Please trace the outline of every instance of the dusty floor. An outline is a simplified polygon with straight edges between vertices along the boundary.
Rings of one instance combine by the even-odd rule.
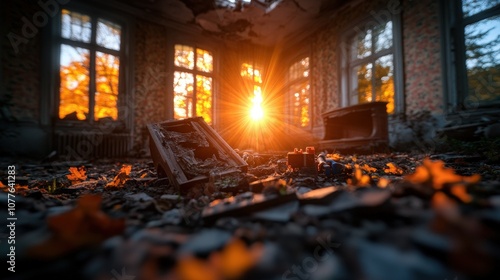
[[[165,178],[158,178],[151,159],[131,159],[67,162],[17,162],[13,159],[1,159],[2,192],[0,196],[1,211],[0,218],[11,228],[3,226],[1,230],[2,259],[14,260],[3,269],[12,268],[5,279],[25,279],[62,276],[80,279],[359,279],[488,279],[499,274],[500,250],[500,163],[476,155],[446,154],[378,154],[361,156],[338,154],[329,156],[345,167],[340,173],[328,177],[322,172],[315,174],[308,170],[293,170],[282,168],[287,154],[239,153],[249,164],[248,174],[242,174],[237,184],[227,181],[210,182],[182,194]],[[13,188],[7,182],[9,165],[15,165],[16,176]]]

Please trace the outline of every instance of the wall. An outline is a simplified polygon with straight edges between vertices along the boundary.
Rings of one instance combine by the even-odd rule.
[[[41,59],[41,38],[42,28],[47,24],[43,21],[49,18],[34,1],[2,1],[0,11],[1,15],[0,34],[1,38],[0,65],[1,69],[0,82],[0,155],[43,157],[48,153],[49,139],[48,133],[40,127],[40,92],[41,74],[42,70]],[[37,14],[44,14],[40,17],[33,17]]]
[[[404,114],[409,115],[426,110],[435,115],[443,114],[444,99],[442,85],[440,42],[439,10],[437,1],[427,0],[418,1],[406,0],[402,1],[394,0],[380,1],[358,1],[351,5],[347,4],[336,12],[328,23],[312,36],[312,89],[318,107],[321,112],[331,110],[340,106],[340,79],[339,75],[340,61],[338,50],[342,34],[346,30],[353,27],[353,23],[365,20],[373,20],[387,11],[400,10],[402,23],[404,87]],[[406,130],[406,126],[396,120],[392,120],[390,130],[392,143],[402,140],[406,141],[408,137],[411,138],[411,131]],[[316,126],[323,126],[320,118],[314,122]],[[397,135],[402,129],[404,135]]]
[[[169,47],[167,43],[168,32],[165,26],[160,25],[142,20],[137,20],[135,28],[134,51],[133,57],[134,65],[134,88],[133,93],[134,132],[133,130],[134,138],[135,150],[145,149],[148,139],[147,129],[146,124],[162,121],[167,118],[167,97],[168,85],[167,78],[168,67],[167,63],[172,60],[167,57],[167,48]],[[146,150],[141,152],[148,152],[147,148]]]

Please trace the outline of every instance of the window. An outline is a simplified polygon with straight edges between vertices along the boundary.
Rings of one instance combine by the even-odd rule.
[[[379,23],[367,25],[364,29],[356,28],[354,32],[350,32],[343,41],[343,86],[347,89],[343,91],[344,105],[352,105],[376,101],[383,101],[388,102],[387,107],[387,113],[393,113],[395,109],[395,91],[394,80],[395,74],[394,53],[393,22],[391,20]]]
[[[243,78],[246,85],[250,90],[252,94],[250,97],[251,105],[249,114],[251,119],[256,121],[260,120],[264,117],[262,89],[263,77],[263,72],[262,67],[254,65],[253,63],[243,63],[241,67],[241,77]]]
[[[448,64],[450,78],[448,82],[451,109],[469,109],[500,104],[500,0],[457,0],[442,3],[447,7],[445,17],[449,20],[445,24],[450,32],[445,35],[447,47],[449,51],[445,60]]]
[[[201,116],[208,124],[212,124],[213,120],[213,69],[214,69],[212,53],[206,50],[185,45],[175,45],[174,58],[174,65],[176,70],[174,74],[174,118],[181,119],[197,116]]]
[[[310,93],[309,70],[310,61],[308,57],[305,57],[294,63],[290,66],[288,75],[289,79],[288,111],[289,123],[298,127],[306,128],[311,126],[311,98]]]
[[[71,10],[63,9],[61,15],[60,35],[59,86],[59,95],[58,118],[66,120],[86,120],[90,122],[106,119],[111,120],[118,120],[118,105],[120,94],[120,80],[121,63],[123,59],[122,50],[122,26],[112,21]]]

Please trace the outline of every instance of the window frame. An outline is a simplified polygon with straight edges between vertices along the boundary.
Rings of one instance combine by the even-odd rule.
[[[133,76],[131,64],[131,51],[130,40],[133,31],[129,20],[125,17],[117,13],[109,12],[96,6],[90,6],[79,3],[70,3],[61,7],[57,14],[52,20],[50,33],[44,33],[44,42],[50,42],[50,47],[46,45],[45,49],[50,49],[50,54],[45,61],[50,61],[51,71],[43,72],[42,77],[49,75],[50,84],[42,83],[42,87],[51,93],[51,102],[42,103],[42,109],[50,113],[53,123],[58,126],[85,127],[96,127],[102,122],[94,119],[95,93],[92,97],[91,91],[95,88],[95,59],[90,61],[89,70],[89,114],[87,119],[83,120],[67,120],[59,118],[60,94],[60,62],[61,48],[63,44],[87,49],[94,54],[94,59],[97,52],[102,52],[118,56],[120,61],[119,69],[118,94],[117,106],[118,114],[117,119],[112,121],[114,130],[128,131],[132,129],[133,119],[130,90],[133,84],[130,77]],[[87,15],[91,18],[92,25],[91,42],[87,43],[76,41],[62,37],[61,31],[62,27],[62,9]],[[98,19],[109,21],[120,25],[121,29],[120,44],[120,49],[117,51],[100,46],[95,42],[96,37],[97,23]],[[45,122],[49,123],[50,119],[45,119]]]
[[[196,116],[197,97],[196,76],[199,75],[211,78],[212,80],[211,123],[210,125],[213,126],[217,123],[216,109],[217,75],[218,71],[216,50],[212,47],[194,42],[188,42],[180,40],[181,41],[176,41],[170,44],[171,46],[169,54],[169,58],[171,58],[170,66],[172,70],[171,79],[171,99],[170,97],[171,105],[171,115],[173,119],[175,116],[175,105],[174,101],[175,95],[175,87],[174,83],[175,79],[175,72],[185,72],[193,75],[193,108],[192,109],[194,113],[192,117]],[[178,45],[193,48],[193,61],[194,59],[193,69],[186,68],[175,65],[175,46]],[[212,72],[205,72],[197,69],[197,49],[199,49],[212,53]]]
[[[296,55],[293,59],[289,60],[288,66],[286,69],[286,96],[285,100],[286,104],[285,110],[286,122],[291,126],[299,128],[307,131],[311,131],[314,126],[314,97],[312,89],[312,80],[311,76],[312,72],[312,58],[309,52],[301,52],[300,54]],[[297,125],[293,123],[293,99],[291,95],[291,90],[292,86],[297,85],[304,83],[304,82],[308,82],[309,86],[309,102],[308,106],[309,112],[309,124],[303,127]],[[290,72],[292,66],[307,58],[308,58],[309,62],[309,67],[308,69],[309,73],[307,77],[302,76],[291,81]]]
[[[350,104],[351,94],[350,96],[352,75],[351,71],[352,67],[350,63],[351,47],[350,42],[353,37],[361,31],[365,31],[367,26],[373,27],[370,23],[374,22],[380,24],[373,16],[364,18],[345,28],[340,37],[340,43],[337,49],[340,63],[338,68],[339,74],[339,107],[345,107],[350,106],[355,104]],[[394,80],[394,110],[392,114],[404,114],[405,110],[404,78],[403,57],[402,30],[401,17],[401,13],[392,13],[389,19],[392,23],[392,46],[379,52],[384,53],[378,57],[382,57],[389,54],[393,54]],[[357,60],[361,64],[369,60],[373,55],[372,53],[370,56]]]
[[[478,109],[499,106],[500,102],[497,101],[492,104],[479,104],[470,99],[468,93],[469,89],[468,82],[466,61],[465,26],[496,16],[500,16],[500,5],[495,6],[464,18],[462,7],[462,0],[441,0],[439,3],[441,17],[441,39],[443,79],[443,90],[445,97],[445,106],[447,114],[454,114],[463,111],[474,111]]]

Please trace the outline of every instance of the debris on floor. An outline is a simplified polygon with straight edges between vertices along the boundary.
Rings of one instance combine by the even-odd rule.
[[[500,217],[500,165],[455,153],[427,155],[394,153],[390,154],[355,155],[319,153],[311,149],[261,154],[250,151],[227,151],[225,145],[205,135],[198,121],[165,124],[151,127],[153,133],[162,134],[162,153],[158,149],[156,159],[104,160],[77,163],[73,166],[55,163],[16,162],[16,177],[21,179],[14,185],[9,185],[5,171],[1,174],[0,205],[6,210],[13,206],[9,194],[15,194],[15,213],[10,217],[7,211],[1,211],[0,218],[5,221],[15,216],[15,227],[1,228],[2,241],[16,240],[5,254],[17,272],[8,274],[6,279],[28,279],[72,274],[78,279],[172,279],[187,280],[212,279],[491,279],[500,274]],[[167,159],[176,161],[185,179],[166,169],[175,165],[163,160],[163,154],[169,152]],[[186,183],[200,176],[205,177],[184,191]],[[238,171],[227,176],[222,170],[235,167]],[[184,161],[176,156],[179,152],[188,156]],[[8,165],[8,159],[2,159],[2,164]]]

